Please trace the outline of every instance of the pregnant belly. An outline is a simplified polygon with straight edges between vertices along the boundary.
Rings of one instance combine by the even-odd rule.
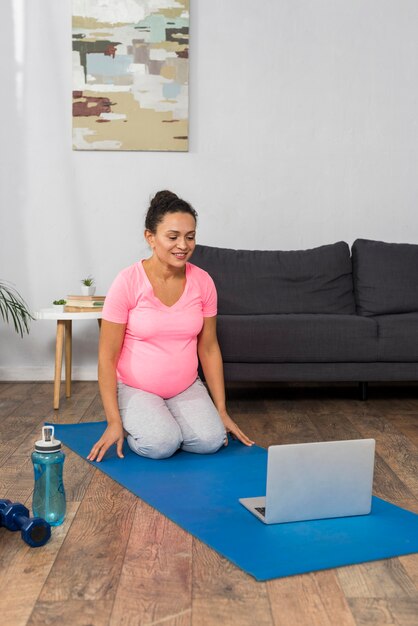
[[[183,354],[171,355],[164,355],[164,358],[155,359],[155,354],[149,354],[135,355],[124,349],[121,354],[117,369],[118,379],[125,384],[157,395],[164,398],[170,398],[180,393],[190,386],[196,380],[198,363],[196,345],[183,350]]]

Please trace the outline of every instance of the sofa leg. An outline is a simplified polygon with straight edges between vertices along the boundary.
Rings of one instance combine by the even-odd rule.
[[[368,383],[366,382],[359,382],[360,399],[363,401],[366,401],[368,396]]]

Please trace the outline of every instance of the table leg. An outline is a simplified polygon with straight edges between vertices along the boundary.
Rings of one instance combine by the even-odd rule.
[[[62,360],[65,322],[62,320],[57,320],[56,344],[55,363],[54,391],[54,409],[59,409],[60,387],[61,380]]]
[[[65,323],[65,370],[66,392],[66,396],[68,399],[71,395],[72,369],[72,320],[66,320]]]

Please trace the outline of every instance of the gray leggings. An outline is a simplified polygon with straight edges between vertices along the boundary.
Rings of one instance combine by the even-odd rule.
[[[172,398],[164,399],[158,395],[125,385],[119,381],[117,387],[118,405],[124,428],[128,435],[127,439],[129,447],[136,453],[142,456],[158,459],[169,457],[179,448],[186,451],[203,454],[213,453],[220,449],[227,437],[224,425],[205,386],[198,377],[190,387]]]

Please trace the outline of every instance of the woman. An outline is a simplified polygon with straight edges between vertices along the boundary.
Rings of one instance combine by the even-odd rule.
[[[216,333],[217,294],[214,283],[207,272],[188,262],[194,252],[197,213],[189,204],[170,191],[159,191],[153,199],[145,219],[145,237],[152,250],[152,256],[125,269],[117,276],[106,297],[99,346],[99,385],[108,425],[103,435],[90,451],[87,459],[100,461],[109,447],[116,443],[118,457],[123,458],[122,447],[125,430],[130,448],[139,455],[154,458],[169,458],[178,448],[195,453],[212,453],[228,443],[227,431],[247,446],[254,444],[229,417],[226,409],[222,359]],[[197,374],[198,355],[213,401]]]

